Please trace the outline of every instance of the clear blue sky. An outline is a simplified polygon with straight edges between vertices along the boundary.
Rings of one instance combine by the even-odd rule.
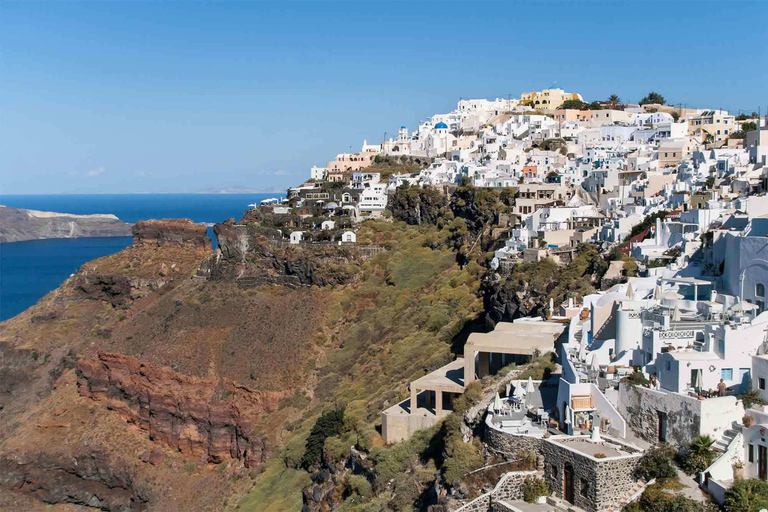
[[[462,2],[181,2],[0,2],[0,193],[180,192],[229,187],[283,188],[306,178],[312,164],[322,165],[339,151],[358,150],[364,138],[377,142],[403,124],[412,127],[431,114],[452,110],[460,97],[503,97],[546,87],[554,82],[591,100],[603,99],[612,93],[634,102],[653,89],[674,103],[751,110],[768,105],[768,48],[764,31],[768,2],[644,1],[640,2],[512,1],[500,3]]]

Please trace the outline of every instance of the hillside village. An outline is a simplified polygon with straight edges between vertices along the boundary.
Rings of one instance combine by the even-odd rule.
[[[768,313],[765,306],[768,281],[768,123],[756,113],[735,115],[724,110],[667,105],[660,95],[652,92],[639,105],[625,104],[616,96],[588,103],[578,94],[553,87],[511,99],[461,100],[453,112],[435,115],[412,130],[402,126],[395,137],[378,144],[364,143],[359,153],[338,155],[322,167],[314,166],[306,183],[289,189],[286,200],[266,200],[241,220],[273,228],[272,237],[293,244],[353,244],[362,221],[393,218],[393,198],[408,189],[431,190],[446,201],[460,188],[503,190],[513,199],[506,212],[497,212],[478,232],[492,250],[486,259],[488,279],[501,281],[519,265],[551,259],[562,267],[572,260],[585,243],[614,256],[605,275],[603,290],[586,295],[572,294],[533,317],[503,318],[492,331],[470,333],[460,358],[410,383],[410,397],[380,412],[385,443],[400,443],[443,420],[475,381],[498,384],[498,392],[486,396],[480,437],[484,448],[504,460],[517,460],[523,452],[536,454],[533,468],[501,474],[496,485],[477,498],[455,497],[448,508],[459,511],[608,510],[647,510],[641,504],[665,469],[647,469],[648,460],[676,457],[686,471],[670,470],[684,479],[690,503],[745,511],[734,500],[748,482],[768,482]],[[556,357],[558,370],[539,379],[515,380],[508,370],[550,353]],[[409,213],[408,223],[429,222],[428,204],[419,200]]]

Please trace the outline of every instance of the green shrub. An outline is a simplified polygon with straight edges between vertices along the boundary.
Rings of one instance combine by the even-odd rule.
[[[739,479],[734,482],[731,488],[726,491],[723,507],[726,512],[754,512],[768,507],[768,483],[758,479]]]
[[[755,405],[765,405],[765,401],[761,398],[757,390],[751,390],[746,393],[744,393],[741,397],[745,411]]]
[[[540,497],[549,495],[550,491],[547,483],[543,479],[536,477],[530,477],[525,479],[523,489],[524,502],[533,503]]]
[[[368,498],[373,493],[371,484],[364,476],[358,475],[349,475],[346,480],[346,485],[350,492],[358,495],[363,498]]]
[[[443,466],[445,481],[452,485],[463,478],[466,474],[482,465],[482,459],[479,448],[479,439],[475,438],[475,442],[467,443],[462,440],[460,435],[454,435],[447,443],[445,453],[446,451],[445,460]]]
[[[680,494],[674,494],[682,487],[676,479],[670,480],[659,480],[656,484],[649,486],[638,500],[624,507],[624,512],[717,512],[717,507],[712,504],[695,501]]]
[[[643,373],[636,369],[633,373],[622,379],[622,383],[623,382],[633,385],[642,386],[649,386],[650,382]]]
[[[665,443],[661,443],[646,451],[640,459],[635,470],[635,477],[647,481],[655,478],[659,479],[676,478],[677,474],[673,461],[676,453],[674,448]]]

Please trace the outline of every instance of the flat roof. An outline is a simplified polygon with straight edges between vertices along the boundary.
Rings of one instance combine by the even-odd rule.
[[[433,390],[459,393],[463,393],[464,389],[464,359],[457,359],[444,366],[412,382],[410,387],[420,390]]]
[[[540,321],[541,322],[502,322],[498,323],[495,330],[489,333],[471,333],[465,346],[465,355],[468,348],[478,351],[528,355],[532,355],[536,352],[543,353],[554,350],[554,343],[564,331],[568,325],[560,323]]]
[[[664,282],[668,282],[682,284],[712,285],[714,284],[713,281],[698,279],[691,277],[684,277],[682,278],[661,278],[660,280]]]

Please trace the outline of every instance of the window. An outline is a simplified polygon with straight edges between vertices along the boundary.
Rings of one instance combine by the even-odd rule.
[[[733,380],[733,369],[731,368],[722,368],[721,371],[721,379],[722,379],[727,382]]]
[[[748,462],[753,463],[754,461],[754,448],[753,444],[750,443],[748,446]]]
[[[764,378],[759,378],[758,381],[758,386],[760,390],[765,390],[766,388],[766,382]]]
[[[755,295],[759,297],[764,297],[765,295],[765,285],[759,282],[756,286]]]
[[[580,479],[581,495],[583,496],[587,496],[589,492],[589,482],[586,478],[582,478]]]
[[[668,359],[668,361],[666,361],[666,369],[667,371],[671,371],[671,363]]]
[[[719,341],[718,339],[718,349],[720,353],[724,354],[725,350],[725,346],[724,339],[720,339]]]

